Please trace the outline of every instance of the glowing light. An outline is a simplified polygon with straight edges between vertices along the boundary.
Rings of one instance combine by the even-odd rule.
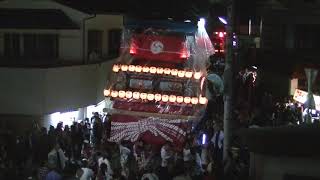
[[[159,68],[158,66],[157,70],[157,74],[163,74],[164,70],[163,68]]]
[[[157,68],[155,67],[150,67],[150,73],[155,74],[157,72]]]
[[[147,93],[140,93],[140,98],[144,100],[147,98]]]
[[[169,98],[169,96],[167,95],[162,95],[162,101],[164,102],[168,102]]]
[[[130,47],[130,52],[129,50],[130,54],[135,55],[133,54],[137,54],[137,48],[136,48],[134,43],[132,41]]]
[[[171,69],[171,75],[176,76],[177,76],[178,72],[178,70],[176,69]]]
[[[149,67],[145,66],[142,68],[142,70],[144,73],[148,73],[149,71]]]
[[[135,66],[133,65],[129,65],[128,71],[129,70],[130,72],[134,72],[135,70]]]
[[[192,99],[191,97],[191,103],[194,104],[198,104],[198,98],[197,97],[193,97]]]
[[[131,91],[127,91],[126,94],[126,98],[130,99],[131,97],[132,99],[132,92]]]
[[[164,74],[168,75],[172,72],[171,71],[169,68],[165,68],[164,70]]]
[[[205,29],[205,23],[206,23],[204,18],[200,18],[197,25],[198,25],[198,28],[201,28]]]
[[[190,78],[192,77],[193,73],[192,71],[186,71],[185,73],[185,77]]]
[[[126,95],[125,91],[120,91],[119,90],[118,95],[120,98],[124,98]]]
[[[148,93],[147,98],[149,101],[153,101],[154,99],[154,94],[149,94]]]
[[[138,92],[133,92],[133,98],[136,99],[140,99],[140,93]]]
[[[118,91],[112,91],[111,94],[112,98],[113,96],[114,98],[118,96]]]
[[[184,103],[189,104],[191,101],[191,97],[184,97]]]
[[[219,37],[221,38],[225,37],[224,36],[223,32],[219,32]]]
[[[176,96],[174,95],[170,95],[169,98],[169,102],[173,102],[171,103],[176,102]]]
[[[184,22],[186,23],[190,23],[192,21],[190,20],[185,20]]]
[[[178,71],[178,77],[183,78],[185,75],[185,71],[181,70],[182,71]]]
[[[199,103],[205,105],[203,104],[207,104],[208,100],[206,97],[199,97]]]
[[[139,65],[135,67],[135,72],[139,72],[138,73],[142,71],[142,66],[139,66]]]
[[[119,65],[114,65],[112,70],[115,72],[119,72],[120,68]]]
[[[127,71],[128,69],[128,65],[121,65],[121,70],[123,71]]]
[[[201,77],[201,72],[195,72],[194,75],[195,80],[196,79],[200,79]]]
[[[206,134],[203,134],[202,137],[202,144],[204,145],[206,142]]]
[[[109,96],[111,92],[109,91],[111,90],[104,90],[104,96]]]
[[[184,99],[183,96],[177,96],[177,101],[178,103],[182,103]]]
[[[161,94],[155,94],[155,99],[156,101],[160,101],[162,97]]]
[[[218,18],[220,21],[221,22],[226,25],[227,23],[226,19],[225,19],[222,17],[218,17]]]

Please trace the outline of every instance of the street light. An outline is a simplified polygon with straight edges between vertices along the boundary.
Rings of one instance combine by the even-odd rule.
[[[227,20],[226,19],[222,17],[218,17],[218,18],[220,21],[222,23],[226,25],[227,25]]]

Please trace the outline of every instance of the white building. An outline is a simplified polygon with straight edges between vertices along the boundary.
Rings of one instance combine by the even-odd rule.
[[[29,125],[32,120],[36,120],[47,127],[50,123],[48,119],[53,112],[55,117],[61,112],[69,112],[67,119],[82,119],[87,116],[87,111],[93,111],[91,105],[95,105],[104,100],[103,90],[107,81],[108,72],[113,60],[117,55],[119,47],[121,30],[123,26],[123,16],[119,13],[89,13],[49,0],[2,0],[0,4],[0,98],[1,105],[0,112],[0,127],[12,127],[14,123],[22,126]],[[104,106],[100,105],[100,109]]]

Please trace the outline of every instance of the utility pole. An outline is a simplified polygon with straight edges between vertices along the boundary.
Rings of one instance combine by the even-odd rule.
[[[226,35],[227,35],[226,40],[226,47],[225,66],[224,73],[223,75],[225,88],[224,97],[224,138],[223,157],[223,161],[226,162],[228,158],[228,153],[231,149],[232,124],[232,96],[233,92],[232,88],[233,80],[233,53],[234,55],[233,48],[233,34],[234,28],[233,30],[234,22],[234,0],[226,0],[227,14],[228,18],[227,16]]]

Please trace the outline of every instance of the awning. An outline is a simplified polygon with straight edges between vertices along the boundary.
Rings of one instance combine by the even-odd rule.
[[[15,29],[79,29],[79,27],[62,11],[57,9],[0,9],[0,28],[6,28],[6,29],[10,28]]]

